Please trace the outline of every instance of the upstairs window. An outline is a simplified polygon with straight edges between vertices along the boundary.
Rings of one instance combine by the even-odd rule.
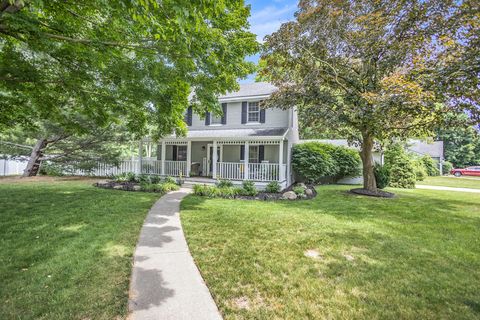
[[[213,125],[218,125],[222,124],[222,117],[220,116],[218,116],[212,113],[210,117],[211,117],[210,120],[210,124]]]
[[[260,111],[259,102],[249,102],[248,105],[248,122],[260,122]]]

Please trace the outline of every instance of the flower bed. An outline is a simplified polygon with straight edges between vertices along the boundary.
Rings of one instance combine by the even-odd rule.
[[[195,195],[213,198],[240,199],[249,200],[262,200],[266,201],[271,200],[294,200],[309,199],[316,196],[316,190],[311,186],[307,186],[303,184],[294,185],[280,192],[280,186],[277,182],[273,182],[268,185],[264,191],[258,191],[252,181],[244,181],[241,187],[234,187],[230,181],[224,180],[220,180],[215,186],[207,185],[195,185],[193,189]]]
[[[113,180],[101,181],[93,185],[100,188],[111,189],[130,191],[155,192],[164,194],[168,192],[178,190],[179,186],[178,182],[174,178],[168,177],[163,179],[159,176],[147,175],[137,175],[133,173],[126,173],[113,177]]]

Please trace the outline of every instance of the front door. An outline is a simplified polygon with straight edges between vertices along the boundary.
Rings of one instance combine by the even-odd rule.
[[[210,176],[212,175],[213,167],[213,144],[208,144],[207,147],[207,160],[208,166],[207,175]],[[222,160],[222,152],[223,147],[222,145],[218,146],[217,144],[217,161],[221,162]]]

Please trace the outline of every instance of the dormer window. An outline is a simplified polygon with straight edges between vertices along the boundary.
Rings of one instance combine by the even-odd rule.
[[[248,105],[248,122],[260,122],[260,111],[259,102],[249,102]]]

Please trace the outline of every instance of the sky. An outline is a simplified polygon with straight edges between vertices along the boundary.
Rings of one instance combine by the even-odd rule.
[[[257,39],[259,42],[263,42],[263,37],[276,31],[280,26],[283,23],[293,19],[293,15],[297,8],[297,0],[246,0],[246,3],[251,6],[251,15],[249,19],[251,32],[257,35]],[[259,54],[248,57],[247,60],[257,63],[259,58]],[[254,75],[251,75],[246,79],[239,82],[243,83],[249,83],[254,82]]]

